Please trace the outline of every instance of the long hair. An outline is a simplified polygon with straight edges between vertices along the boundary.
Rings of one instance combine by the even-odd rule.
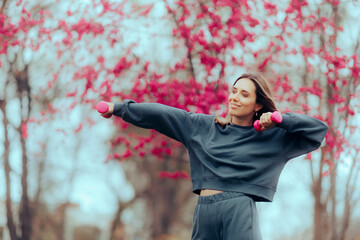
[[[277,108],[274,101],[273,96],[273,92],[271,87],[269,83],[261,74],[255,73],[245,73],[238,77],[233,84],[233,87],[237,82],[237,81],[243,78],[246,78],[251,80],[255,85],[256,89],[255,88],[256,96],[256,103],[260,104],[263,106],[253,117],[253,122],[260,119],[260,116],[264,113],[277,111]],[[224,125],[225,125],[231,122],[232,117],[228,111],[226,118],[223,118],[218,115],[216,115],[215,119],[219,124]]]

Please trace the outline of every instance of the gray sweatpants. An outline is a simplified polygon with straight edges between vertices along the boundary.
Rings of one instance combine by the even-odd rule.
[[[198,196],[198,203],[194,209],[192,240],[262,240],[261,232],[259,226],[257,210],[255,201],[250,197],[242,193],[232,192],[225,192],[209,196]]]

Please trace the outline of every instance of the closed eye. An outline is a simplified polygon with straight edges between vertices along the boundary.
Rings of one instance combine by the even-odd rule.
[[[249,97],[249,92],[245,90],[241,90],[243,96],[245,97]],[[236,94],[237,92],[237,88],[233,87],[232,90],[232,94]]]

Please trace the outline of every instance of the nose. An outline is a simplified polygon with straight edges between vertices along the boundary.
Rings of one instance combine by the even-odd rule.
[[[234,101],[234,102],[238,102],[239,100],[237,96],[238,95],[232,94],[231,94],[228,99],[230,103],[231,102]]]

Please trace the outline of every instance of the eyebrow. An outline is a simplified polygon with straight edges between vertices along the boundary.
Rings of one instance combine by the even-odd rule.
[[[243,89],[243,90],[240,91],[245,92],[247,92],[245,93],[252,94],[248,91]],[[236,87],[232,87],[232,91],[234,89],[238,90],[237,89]]]

